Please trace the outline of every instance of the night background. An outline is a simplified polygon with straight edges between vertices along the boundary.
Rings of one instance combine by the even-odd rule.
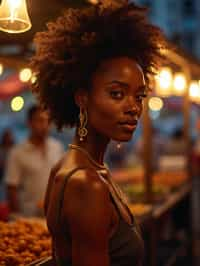
[[[126,195],[131,210],[140,224],[145,244],[146,251],[144,266],[200,266],[200,0],[135,0],[134,3],[147,7],[149,20],[163,30],[170,48],[165,53],[167,59],[163,61],[159,71],[152,79],[151,92],[144,104],[144,112],[133,138],[128,143],[120,145],[112,140],[109,145],[105,160],[106,164],[112,172],[113,178]],[[38,216],[21,222],[20,218],[25,218],[19,213],[12,213],[9,208],[6,195],[5,170],[8,156],[12,147],[23,142],[27,138],[29,131],[27,124],[27,110],[37,101],[30,89],[30,85],[35,82],[33,73],[28,68],[30,59],[36,49],[32,43],[35,32],[45,30],[47,22],[59,16],[64,8],[73,7],[81,8],[91,4],[84,0],[26,0],[28,13],[33,27],[29,31],[19,34],[10,34],[0,30],[0,266],[33,266],[38,264],[28,265],[32,261],[51,255],[49,236],[47,230],[43,228],[44,222],[43,201],[37,202]],[[66,151],[73,138],[74,129],[64,129],[61,133],[52,125],[49,135],[59,141]],[[8,131],[13,136],[11,147],[4,147],[3,135]],[[15,257],[24,262],[20,264],[15,261]],[[1,4],[9,0],[0,0]],[[33,186],[38,186],[34,182]]]

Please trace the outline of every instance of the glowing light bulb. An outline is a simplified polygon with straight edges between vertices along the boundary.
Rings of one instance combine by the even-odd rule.
[[[186,79],[183,73],[176,73],[174,77],[173,86],[174,87],[173,90],[175,95],[180,96],[184,95],[184,94],[186,90]]]
[[[16,96],[18,97],[14,97],[11,102],[11,107],[12,111],[17,112],[21,110],[22,110],[22,109],[24,106],[24,99],[20,96]]]
[[[27,68],[26,68],[22,70],[21,69],[19,76],[20,80],[23,82],[27,82],[31,79],[32,75],[32,73],[31,69]]]
[[[160,111],[163,107],[164,104],[163,103],[162,99],[161,99],[158,97],[154,97],[150,98],[150,99],[148,103],[149,108],[153,111]]]
[[[189,88],[189,94],[190,100],[194,101],[192,102],[200,103],[200,87],[197,81],[192,81]]]
[[[0,75],[4,74],[3,73],[3,64],[0,64]]]
[[[24,32],[30,29],[32,25],[29,17],[26,4],[26,0],[2,0],[2,2],[0,6],[0,30],[10,33],[19,33]]]
[[[37,77],[33,75],[32,74],[31,81],[32,84],[36,83],[37,79]]]
[[[161,96],[167,96],[171,95],[171,88],[173,77],[171,69],[167,67],[165,67],[160,70],[160,72],[155,76],[156,84],[156,93]]]
[[[95,5],[99,3],[99,0],[88,0],[88,2],[89,2],[94,5]]]

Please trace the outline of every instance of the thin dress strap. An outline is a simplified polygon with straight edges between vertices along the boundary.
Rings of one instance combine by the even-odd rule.
[[[100,174],[102,173],[97,171],[98,174],[102,181],[107,185],[110,195],[112,202],[114,205],[116,209],[119,214],[119,217],[123,219],[124,221],[124,218],[122,214],[119,205],[118,207],[117,199],[118,197],[118,201],[120,201],[122,205],[126,210],[131,219],[131,226],[135,226],[135,219],[132,213],[127,205],[127,203],[124,199],[123,201],[123,193],[117,184],[113,182],[111,178],[110,177],[109,181]]]
[[[64,199],[64,195],[65,189],[67,182],[72,175],[79,170],[85,169],[87,167],[77,167],[72,170],[70,171],[69,172],[64,178],[64,180],[63,185],[59,194],[58,204],[57,206],[57,210],[56,225],[60,224],[59,223],[59,221],[61,217],[61,213]]]
[[[60,192],[59,195],[57,207],[56,218],[56,224],[58,228],[59,222],[61,219],[61,213],[64,199],[64,195],[65,189],[67,182],[72,175],[79,170],[85,169],[87,167],[77,167],[75,168],[70,171],[69,172],[64,178],[64,181]],[[55,248],[55,246],[53,247],[53,251],[56,261],[56,262],[58,266],[62,266],[62,264],[58,256],[57,255]]]

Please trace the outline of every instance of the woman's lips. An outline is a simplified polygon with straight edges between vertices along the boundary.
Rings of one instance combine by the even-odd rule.
[[[123,129],[127,131],[132,131],[130,132],[134,131],[137,126],[137,123],[132,124],[126,123],[120,123],[120,125]]]

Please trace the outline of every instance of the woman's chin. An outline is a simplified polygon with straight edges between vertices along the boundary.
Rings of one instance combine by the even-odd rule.
[[[128,134],[114,138],[111,139],[118,142],[127,142],[131,140],[133,136],[133,132],[132,134]]]

